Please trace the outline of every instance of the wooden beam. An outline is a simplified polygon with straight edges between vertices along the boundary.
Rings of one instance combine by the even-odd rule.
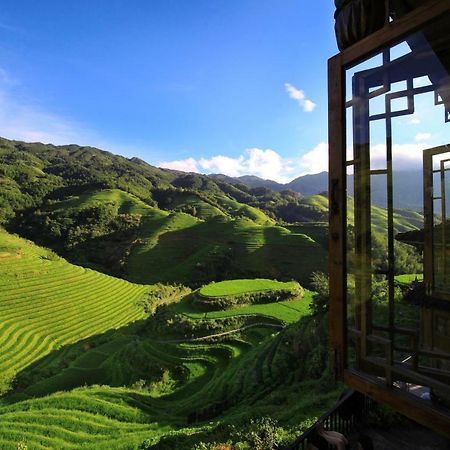
[[[344,381],[352,388],[364,394],[378,402],[388,405],[407,417],[445,436],[450,437],[450,415],[442,410],[432,405],[432,404],[413,395],[396,389],[389,389],[381,382],[375,381],[370,381],[365,377],[355,371],[345,371]]]
[[[357,63],[363,58],[368,58],[381,50],[384,46],[392,44],[413,33],[418,30],[426,23],[445,14],[450,12],[450,2],[447,0],[435,0],[417,8],[405,16],[390,23],[381,29],[373,33],[340,53],[344,67],[348,67]]]
[[[347,312],[346,305],[346,189],[346,169],[345,152],[346,146],[345,113],[345,77],[340,54],[328,61],[329,132],[329,266],[330,317],[334,318],[329,323],[330,338],[333,352],[333,364],[337,378],[342,379],[347,356],[346,319]]]

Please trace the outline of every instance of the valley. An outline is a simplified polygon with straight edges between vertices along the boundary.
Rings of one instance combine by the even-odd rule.
[[[153,167],[135,158],[127,159],[90,147],[31,144],[0,139],[0,395],[0,448],[11,449],[23,444],[30,449],[156,449],[204,450],[221,448],[266,449],[276,444],[288,444],[336,400],[342,388],[333,381],[328,361],[327,325],[327,285],[328,200],[325,194],[306,196],[293,192],[230,184],[225,180]],[[421,272],[421,259],[407,243],[395,242],[400,259],[399,274],[413,274]],[[417,211],[398,209],[393,217],[396,233],[420,230],[423,219]],[[375,251],[382,253],[388,244],[383,236],[387,216],[384,208],[372,205]],[[349,200],[349,223],[353,224],[353,202]]]

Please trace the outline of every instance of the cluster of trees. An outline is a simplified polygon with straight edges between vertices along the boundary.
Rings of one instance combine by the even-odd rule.
[[[48,144],[18,142],[0,138],[0,224],[8,224],[17,212],[26,208],[40,207],[45,198],[60,198],[96,189],[117,188],[133,194],[150,204],[154,203],[151,199],[151,191],[155,186],[166,187],[177,177],[176,173],[155,168],[135,158],[129,159],[93,148],[73,145],[55,146]]]
[[[175,310],[166,304],[159,304],[154,310],[146,324],[146,330],[152,334],[169,336],[170,335],[176,338],[181,338],[188,339],[202,337],[238,329],[245,326],[254,324],[262,321],[260,316],[244,315],[238,315],[227,317],[214,319],[204,318],[190,318],[189,316]],[[264,323],[271,323],[279,325],[281,321],[267,317],[263,318]]]
[[[46,243],[62,250],[71,250],[89,240],[108,235],[116,234],[119,239],[139,227],[141,222],[141,214],[120,214],[116,205],[110,201],[79,209],[75,208],[68,208],[42,211],[38,209],[24,212],[16,222],[16,228],[37,242],[41,241],[44,234]]]
[[[234,198],[238,201],[260,209],[270,216],[283,222],[290,223],[309,221],[327,221],[327,214],[313,205],[308,204],[303,196],[297,192],[288,189],[280,191],[276,191],[263,187],[252,188],[242,184],[230,184],[216,180],[216,182],[223,192]]]
[[[175,449],[182,450],[253,450],[265,450],[274,448],[278,445],[291,443],[289,442],[294,438],[273,419],[269,417],[248,418],[250,419],[236,421],[236,423],[220,424],[215,427],[210,434],[215,437],[211,440],[198,442],[200,438],[208,438],[207,433],[203,433],[200,437],[198,432],[190,436],[186,434],[176,434],[163,437],[157,444],[152,444],[150,440],[143,441],[138,449],[143,450],[171,450]]]
[[[156,283],[151,290],[144,294],[141,299],[139,299],[138,303],[144,310],[147,314],[155,314],[156,308],[162,305],[168,305],[176,302],[190,293],[191,289],[183,285],[171,285],[160,283]]]

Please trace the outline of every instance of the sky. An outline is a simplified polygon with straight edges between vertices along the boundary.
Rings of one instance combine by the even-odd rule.
[[[252,173],[285,182],[302,172],[314,170],[314,163],[301,157],[327,141],[327,59],[337,52],[333,24],[334,3],[329,0],[306,1],[302,0],[135,0],[55,1],[3,0],[0,15],[0,135],[8,138],[57,144],[73,143],[96,146],[128,157],[137,156],[155,165],[202,172],[228,172],[231,176]]]
[[[156,166],[205,173],[224,173],[231,176],[249,174],[286,183],[302,174],[327,170],[327,59],[337,53],[334,32],[334,2],[330,0],[110,0],[74,1],[46,0],[3,0],[0,12],[0,136],[31,142],[90,145],[129,157],[136,156]],[[430,139],[431,133],[417,117],[415,136],[417,140],[399,141],[399,145],[416,145]],[[408,155],[408,146],[402,149]]]

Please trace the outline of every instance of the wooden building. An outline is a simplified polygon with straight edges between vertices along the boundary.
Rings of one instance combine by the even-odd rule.
[[[450,24],[450,0],[337,0],[336,31],[341,52],[329,60],[329,115],[330,281],[330,330],[336,374],[350,387],[439,432],[450,435],[450,219]],[[423,191],[423,224],[418,227],[418,258],[423,258],[423,275],[407,289],[399,282],[400,260],[407,252],[404,246],[412,246],[397,239],[400,232],[396,212],[404,195],[397,180],[401,171],[409,167],[415,168],[409,172]],[[377,178],[376,187],[383,186],[386,212],[385,224],[375,223],[380,217],[373,214],[372,189]]]

